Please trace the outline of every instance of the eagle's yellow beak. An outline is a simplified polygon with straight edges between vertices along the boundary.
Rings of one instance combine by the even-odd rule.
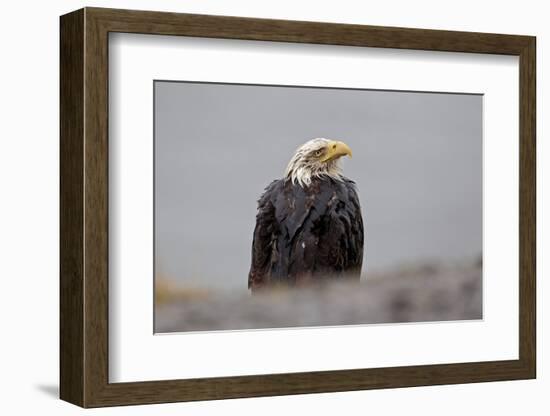
[[[321,160],[322,162],[326,162],[337,158],[342,156],[347,155],[351,158],[352,156],[352,152],[349,146],[345,143],[341,141],[330,141],[327,145],[327,152]]]

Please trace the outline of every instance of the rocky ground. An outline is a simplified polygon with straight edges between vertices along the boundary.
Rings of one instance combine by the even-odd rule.
[[[451,266],[426,265],[399,269],[390,273],[370,275],[359,284],[334,284],[315,289],[275,290],[265,294],[251,296],[247,293],[211,293],[199,290],[189,291],[180,288],[158,301],[155,316],[155,332],[203,331],[336,325],[368,324],[482,319],[482,274],[481,261],[476,263]]]

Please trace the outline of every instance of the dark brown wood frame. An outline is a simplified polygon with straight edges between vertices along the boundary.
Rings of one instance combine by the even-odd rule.
[[[91,8],[85,8],[63,16],[60,20],[60,98],[61,168],[60,263],[60,395],[63,400],[85,407],[90,407],[341,391],[536,378],[535,234],[536,217],[535,170],[536,41],[534,37],[524,36],[444,31],[232,17]],[[117,32],[357,46],[511,55],[519,56],[520,74],[520,141],[520,201],[519,332],[519,360],[328,371],[127,383],[109,383],[108,376],[108,44],[109,32]]]

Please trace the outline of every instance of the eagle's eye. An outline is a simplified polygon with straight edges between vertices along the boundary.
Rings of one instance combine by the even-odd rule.
[[[323,153],[323,149],[318,149],[320,150],[315,151],[314,155],[317,157],[321,156]]]

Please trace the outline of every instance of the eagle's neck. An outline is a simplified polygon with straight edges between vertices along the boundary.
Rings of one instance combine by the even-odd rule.
[[[285,172],[285,179],[290,180],[293,184],[297,184],[303,187],[309,186],[314,178],[320,178],[327,177],[336,180],[342,180],[342,173],[337,159],[326,162],[308,162],[295,155],[289,163]]]

